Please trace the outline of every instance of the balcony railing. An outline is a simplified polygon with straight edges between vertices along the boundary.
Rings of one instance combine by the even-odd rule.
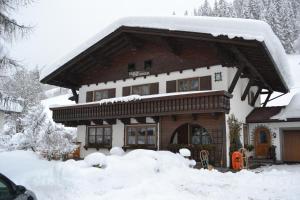
[[[53,112],[53,119],[55,122],[62,123],[77,121],[109,119],[118,119],[134,117],[148,117],[170,115],[185,114],[221,112],[228,113],[230,109],[230,102],[231,94],[224,91],[212,91],[210,92],[204,92],[185,94],[177,94],[165,96],[160,96],[158,95],[151,98],[143,98],[139,100],[124,102],[107,103],[101,104],[96,102],[94,103],[81,104],[77,105],[51,108]]]

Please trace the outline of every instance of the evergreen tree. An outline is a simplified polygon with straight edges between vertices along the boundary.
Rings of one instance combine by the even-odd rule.
[[[293,44],[299,38],[300,22],[297,26],[297,19],[300,19],[299,13],[300,7],[300,0],[238,0],[234,0],[232,4],[227,2],[226,0],[215,0],[214,4],[213,9],[209,5],[207,0],[205,0],[203,4],[197,9],[194,9],[194,16],[205,16],[228,17],[234,17],[250,19],[257,19],[265,21],[271,26],[274,32],[278,37],[282,43],[287,53],[291,53],[294,52]]]
[[[203,5],[198,8],[198,10],[194,10],[194,15],[197,16],[211,16],[213,15],[211,7],[208,2],[208,0],[205,0]]]

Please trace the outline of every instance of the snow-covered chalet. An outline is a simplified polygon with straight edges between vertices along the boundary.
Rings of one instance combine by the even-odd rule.
[[[216,166],[229,166],[229,131],[227,120],[230,114],[234,114],[243,124],[241,136],[241,141],[249,140],[249,128],[246,122],[246,117],[257,107],[261,106],[260,94],[267,95],[265,106],[273,92],[288,93],[289,76],[285,52],[279,40],[268,25],[262,21],[239,19],[204,17],[127,17],[119,20],[112,24],[73,52],[52,66],[43,71],[41,82],[48,84],[71,89],[73,94],[72,100],[76,101],[77,105],[52,107],[54,121],[72,127],[77,127],[78,139],[81,144],[81,158],[97,150],[107,154],[111,147],[121,147],[128,151],[139,148],[145,149],[178,151],[182,147],[190,148],[194,159],[198,160],[200,150],[208,149],[210,153],[210,162]],[[267,139],[272,140],[271,134]],[[270,148],[267,146],[259,148]]]

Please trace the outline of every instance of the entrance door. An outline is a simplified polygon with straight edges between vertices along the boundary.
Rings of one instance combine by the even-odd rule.
[[[271,145],[271,139],[269,130],[266,128],[258,128],[255,132],[255,147],[256,157],[259,158],[266,158],[268,157],[269,149]]]

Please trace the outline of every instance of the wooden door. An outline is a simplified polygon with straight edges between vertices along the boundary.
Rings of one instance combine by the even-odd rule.
[[[267,158],[269,153],[269,149],[271,145],[271,140],[270,131],[266,128],[257,128],[255,132],[255,149],[256,157],[259,158]]]
[[[284,142],[283,149],[283,160],[286,162],[300,162],[300,130],[291,130],[287,131],[284,131]]]

